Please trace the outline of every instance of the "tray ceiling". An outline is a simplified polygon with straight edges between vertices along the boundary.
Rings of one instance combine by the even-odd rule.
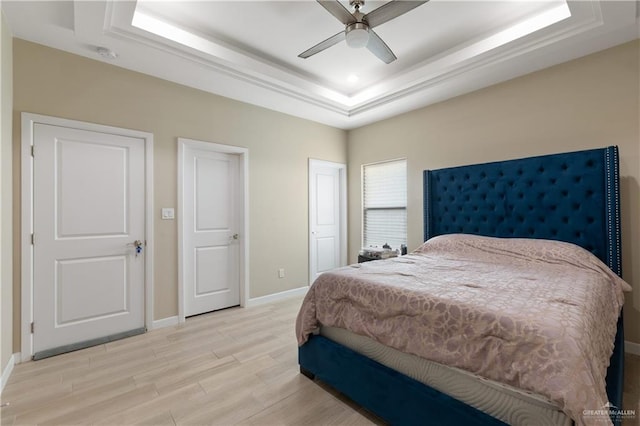
[[[394,52],[399,59],[386,65],[365,49],[352,49],[343,42],[307,59],[301,59],[296,55],[345,28],[316,1],[72,1],[40,2],[3,0],[2,7],[14,36],[249,103],[345,129],[354,128],[484,87],[638,38],[637,2],[544,0],[480,1],[432,0],[376,28],[376,32]],[[387,2],[367,1],[362,11],[367,13]],[[117,58],[99,56],[98,47],[112,49]]]

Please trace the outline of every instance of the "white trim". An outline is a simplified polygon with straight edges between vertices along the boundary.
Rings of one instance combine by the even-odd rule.
[[[640,344],[628,341],[625,341],[625,353],[627,353],[640,356]]]
[[[347,217],[347,164],[309,158],[308,167],[308,246],[308,254],[309,272],[308,270],[309,285],[312,284],[315,278],[311,266],[312,240],[311,199],[311,194],[316,191],[312,189],[313,183],[311,177],[312,170],[317,167],[325,167],[334,168],[339,170],[340,204],[340,266],[346,266],[348,262],[347,259],[347,228],[348,224]]]
[[[30,150],[33,145],[33,126],[38,117],[23,113],[22,117],[21,140],[21,328],[21,362],[30,360],[32,353],[32,336],[30,332],[30,324],[33,318],[32,313],[33,300],[32,294],[33,251],[30,242],[30,235],[33,229],[33,163]]]
[[[20,358],[20,353],[13,353],[10,357],[6,366],[3,370],[0,380],[0,394],[2,393],[8,381],[13,370],[15,364],[15,360]]]
[[[145,219],[146,223],[145,288],[145,324],[148,329],[152,326],[153,318],[153,173],[153,134],[141,131],[114,127],[42,115],[22,112],[21,117],[21,194],[22,198],[21,211],[22,226],[21,231],[21,271],[22,275],[21,288],[21,345],[20,362],[30,361],[33,354],[33,343],[30,331],[30,324],[33,320],[33,252],[30,240],[33,229],[33,159],[31,155],[31,148],[33,144],[34,125],[38,123],[66,127],[88,131],[106,133],[129,137],[139,138],[145,140]]]
[[[146,196],[145,211],[145,218],[146,226],[145,233],[146,237],[145,244],[145,324],[148,329],[153,326],[154,288],[154,183],[154,171],[153,167],[154,159],[154,152],[153,133],[142,133],[145,140],[145,167],[146,173],[145,177],[146,183],[145,192]]]
[[[184,152],[187,147],[202,149],[220,153],[235,154],[239,156],[239,173],[241,178],[240,211],[240,227],[241,231],[240,246],[240,307],[246,307],[249,300],[249,181],[249,152],[248,148],[183,138],[178,137],[177,179],[177,196],[178,203],[177,207],[178,243],[178,319],[181,324],[185,321],[184,294],[183,235],[183,168]]]
[[[169,327],[177,325],[179,325],[180,321],[178,316],[170,316],[172,317],[167,317],[162,319],[153,321],[152,325],[153,329],[157,329]]]
[[[293,297],[304,296],[310,288],[309,286],[305,286],[297,288],[276,293],[264,296],[249,299],[247,302],[246,307],[252,307],[257,306],[288,299]]]

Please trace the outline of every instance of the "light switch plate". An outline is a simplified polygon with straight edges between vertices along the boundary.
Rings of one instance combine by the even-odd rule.
[[[161,215],[161,219],[166,220],[172,220],[175,218],[174,209],[175,208],[162,208]]]

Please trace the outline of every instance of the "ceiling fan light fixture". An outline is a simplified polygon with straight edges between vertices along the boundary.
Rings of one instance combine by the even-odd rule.
[[[364,47],[368,44],[369,38],[369,29],[366,24],[361,22],[357,22],[348,26],[346,29],[346,42],[349,47],[354,48],[360,48]]]

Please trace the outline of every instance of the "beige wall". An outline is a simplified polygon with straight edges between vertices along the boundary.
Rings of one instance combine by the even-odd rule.
[[[13,100],[12,67],[12,37],[4,16],[0,11],[0,167],[0,349],[0,373],[4,371],[13,352],[12,347],[12,318],[13,314],[12,301],[13,296],[12,289],[12,183],[12,104]]]
[[[307,191],[308,157],[346,163],[346,132],[333,128],[203,92],[92,60],[16,39],[14,44],[14,150],[20,146],[20,112],[29,112],[150,132],[154,134],[155,259],[154,318],[159,319],[177,315],[177,229],[175,221],[158,220],[161,207],[177,207],[176,180],[177,136],[244,147],[249,149],[250,297],[257,297],[308,285]],[[20,277],[17,272],[14,277],[14,310],[19,312]],[[14,161],[14,191],[19,192],[19,161]],[[14,348],[19,349],[19,328],[16,320]],[[285,268],[285,278],[278,279],[278,268]],[[14,213],[19,215],[19,200],[16,195]]]
[[[405,156],[408,162],[408,245],[411,250],[421,244],[423,235],[422,200],[422,170],[616,145],[620,147],[622,186],[623,276],[634,288],[633,295],[628,295],[625,307],[626,340],[640,344],[640,215],[639,206],[640,196],[639,74],[640,42],[635,41],[444,102],[354,130],[349,132],[348,157],[349,194],[360,194],[360,169],[362,164]],[[350,260],[354,262],[361,243],[361,209],[359,196],[350,196],[349,201],[349,236]]]
[[[248,147],[250,163],[251,298],[302,286],[307,283],[307,209],[307,161],[308,157],[349,163],[349,233],[350,261],[354,261],[360,245],[360,164],[400,157],[408,158],[409,188],[409,247],[414,248],[422,242],[422,169],[427,169],[598,147],[613,144],[620,146],[622,179],[624,276],[635,288],[635,309],[629,296],[625,311],[627,339],[640,344],[640,262],[631,262],[640,255],[639,193],[640,169],[638,41],[580,59],[346,133],[336,129],[273,112],[27,42],[14,39],[14,205],[13,216],[19,218],[19,175],[20,113],[24,111],[152,132],[155,138],[154,179],[156,220],[161,207],[176,207],[176,137],[183,137]],[[177,315],[176,222],[155,220],[155,319]],[[18,246],[14,246],[14,352],[19,350],[20,283]],[[277,268],[286,268],[286,279],[277,279]]]

